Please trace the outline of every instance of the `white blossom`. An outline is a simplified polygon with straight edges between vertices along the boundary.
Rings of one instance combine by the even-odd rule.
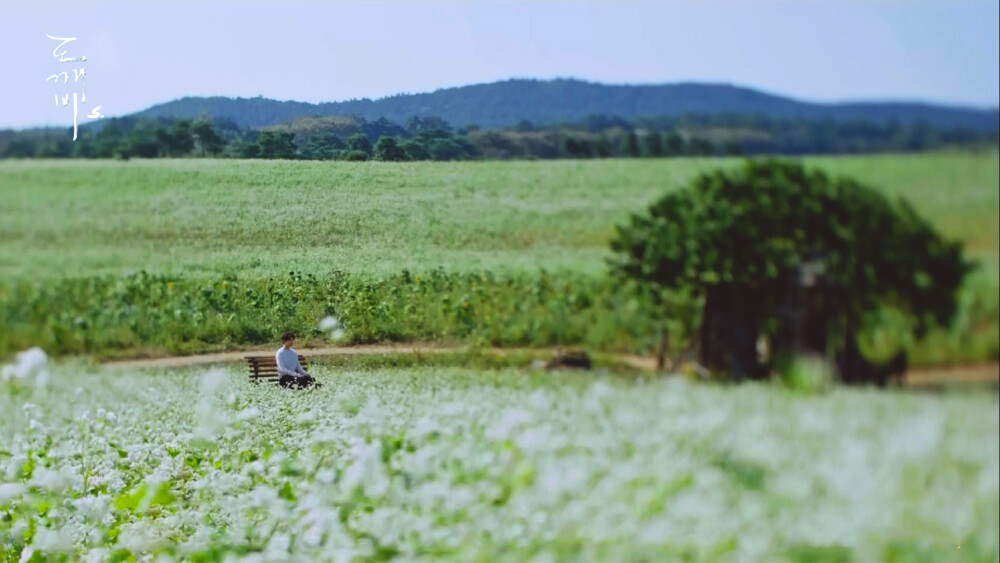
[[[329,333],[331,341],[337,341],[343,338],[345,334],[344,328],[340,321],[336,317],[328,316],[320,320],[319,329]]]
[[[1000,411],[995,395],[970,393],[933,395],[836,388],[821,394],[803,394],[774,385],[717,386],[671,378],[637,381],[585,374],[543,379],[518,370],[438,369],[339,371],[324,393],[301,393],[247,382],[245,371],[195,370],[86,373],[86,393],[76,393],[81,377],[73,366],[49,365],[53,385],[23,401],[23,385],[0,386],[0,400],[22,408],[0,408],[0,512],[10,509],[18,518],[0,521],[0,538],[23,536],[30,528],[43,531],[21,555],[56,559],[61,552],[85,561],[104,561],[119,549],[129,549],[139,561],[157,561],[218,548],[224,561],[352,561],[395,552],[400,560],[461,560],[674,559],[689,551],[695,560],[780,560],[795,546],[841,546],[852,560],[880,560],[893,545],[918,545],[924,559],[953,559],[955,543],[965,541],[963,552],[993,560],[998,552],[996,505],[1000,498]],[[107,544],[114,525],[121,532],[115,544]]]
[[[37,346],[17,354],[14,363],[3,366],[0,370],[0,377],[7,380],[32,381],[38,385],[45,385],[49,378],[48,359],[44,351]]]

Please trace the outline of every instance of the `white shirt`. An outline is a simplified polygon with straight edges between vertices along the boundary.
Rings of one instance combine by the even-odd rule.
[[[276,353],[276,361],[278,373],[282,375],[289,375],[297,377],[309,375],[301,366],[298,360],[298,356],[295,350],[291,348],[285,348],[283,345]]]

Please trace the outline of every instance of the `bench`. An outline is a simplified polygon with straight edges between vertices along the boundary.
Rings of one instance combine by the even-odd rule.
[[[273,356],[245,356],[250,373],[249,377],[252,382],[258,383],[262,380],[277,383],[280,377],[277,370],[276,358]],[[308,371],[308,360],[306,356],[298,355],[299,362],[304,370]]]

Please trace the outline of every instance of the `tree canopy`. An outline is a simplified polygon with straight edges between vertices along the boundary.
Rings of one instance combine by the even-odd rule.
[[[749,160],[737,170],[720,169],[697,176],[687,188],[669,193],[651,205],[645,214],[633,214],[627,224],[617,227],[611,247],[617,253],[611,264],[616,273],[657,289],[683,288],[701,292],[724,283],[764,317],[774,317],[788,280],[809,262],[821,263],[825,282],[844,289],[845,303],[840,315],[849,323],[856,323],[867,312],[878,306],[892,306],[912,316],[921,330],[931,321],[946,325],[956,309],[956,291],[973,265],[963,257],[960,243],[946,240],[904,200],[893,202],[875,190],[848,178],[831,178],[819,170],[806,170],[801,164],[775,160]]]

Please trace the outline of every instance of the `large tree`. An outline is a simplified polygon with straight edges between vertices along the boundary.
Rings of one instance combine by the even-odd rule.
[[[406,160],[406,152],[393,137],[383,136],[378,139],[374,147],[374,155],[377,160],[388,161],[401,161]]]
[[[664,155],[664,151],[662,137],[657,131],[648,131],[644,138],[644,155],[650,157],[660,157]]]
[[[202,118],[194,122],[191,127],[191,132],[194,134],[201,149],[205,153],[214,156],[218,155],[222,150],[224,144],[222,139],[217,133],[213,125],[210,120]]]
[[[370,157],[372,153],[372,145],[367,136],[362,133],[357,133],[347,138],[346,143],[349,151],[356,151],[365,153],[365,155]]]
[[[845,346],[850,346],[867,313],[881,307],[892,307],[910,316],[920,331],[932,323],[947,324],[956,309],[956,291],[972,265],[963,258],[960,244],[945,239],[904,201],[891,201],[879,192],[848,178],[830,178],[824,173],[792,162],[750,160],[738,169],[720,169],[698,175],[686,189],[671,192],[652,204],[646,213],[632,216],[628,223],[619,227],[612,243],[614,271],[659,295],[663,290],[686,289],[705,297],[704,323],[723,314],[732,369],[737,377],[749,374],[757,331],[769,323],[778,322],[789,291],[807,271],[817,271],[837,305],[826,309],[824,323],[836,325],[846,335]]]
[[[273,131],[269,130],[267,131],[261,131],[257,140],[257,144],[259,148],[258,155],[260,158],[281,159],[295,159],[295,151],[294,134],[289,132]]]
[[[622,135],[620,142],[619,153],[621,156],[630,157],[638,157],[640,154],[640,150],[638,138],[634,131],[629,131]]]

